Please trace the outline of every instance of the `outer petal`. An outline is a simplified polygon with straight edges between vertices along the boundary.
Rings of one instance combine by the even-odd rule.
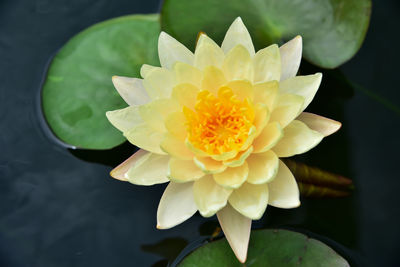
[[[252,154],[247,160],[249,168],[249,174],[247,180],[248,183],[256,184],[260,184],[267,183],[273,180],[278,172],[279,160],[275,153],[270,150],[263,153],[257,154]]]
[[[136,126],[128,131],[124,132],[124,136],[128,139],[128,141],[142,149],[158,154],[167,154],[161,150],[160,145],[164,137],[164,133],[156,131],[146,123],[144,123]]]
[[[227,204],[228,197],[232,193],[232,189],[228,189],[216,184],[214,180],[211,175],[208,175],[194,182],[193,190],[195,202],[199,211],[203,217],[209,217],[213,215]]]
[[[179,106],[176,102],[170,99],[157,99],[139,107],[139,111],[140,115],[144,122],[157,131],[162,132],[166,132],[165,124],[164,122],[169,114],[178,110]]]
[[[222,65],[225,56],[222,50],[214,41],[204,34],[201,34],[199,38],[195,52],[194,66],[201,70],[208,66],[214,66],[220,68]]]
[[[176,80],[178,84],[181,83],[189,83],[195,85],[196,87],[200,87],[201,85],[202,76],[202,72],[198,69],[190,65],[180,62],[174,63],[173,70],[176,76]]]
[[[275,107],[271,115],[270,121],[272,122],[274,121],[279,122],[283,129],[285,127],[299,115],[303,106],[304,101],[303,97],[297,95],[291,94],[284,94],[279,96]]]
[[[175,137],[181,140],[185,141],[185,140],[187,136],[186,124],[185,126],[186,119],[183,113],[178,111],[170,114],[168,116],[165,121],[165,126],[169,133],[171,134]]]
[[[140,105],[145,104],[151,100],[145,89],[143,85],[143,80],[141,79],[125,77],[117,76],[113,76],[112,79],[114,86],[120,95],[128,105]]]
[[[223,162],[214,160],[212,158],[206,157],[195,157],[194,159],[194,163],[206,174],[211,174],[224,172],[223,171],[228,167],[224,165]]]
[[[172,182],[170,182],[164,192],[159,204],[157,212],[157,229],[167,229],[175,226],[185,221],[196,213],[197,207],[194,201],[193,192],[193,183],[185,183],[181,184]]]
[[[253,145],[254,149],[253,152],[256,153],[261,153],[267,151],[277,144],[281,139],[283,136],[283,131],[279,123],[275,122],[272,122],[267,125],[256,139],[254,140]]]
[[[300,65],[302,54],[302,36],[297,36],[291,40],[280,47],[281,65],[281,81],[294,77],[297,73]]]
[[[241,187],[233,191],[228,200],[231,206],[235,208],[238,212],[247,217],[251,219],[256,220],[260,219],[264,213],[267,207],[268,201],[268,185],[266,184],[255,185],[247,183],[244,183]]]
[[[128,181],[134,184],[141,185],[151,185],[159,183],[163,183],[168,181],[167,176],[169,156],[159,155],[152,153],[144,152],[139,155],[137,160],[132,164],[130,168],[126,173],[126,177]]]
[[[219,173],[213,175],[215,181],[220,185],[229,188],[237,188],[241,186],[246,180],[248,176],[249,170],[248,165],[245,161],[241,166],[228,168],[223,172]]]
[[[307,127],[304,123],[296,120],[295,120],[287,126],[284,130],[284,137],[271,149],[276,153],[278,157],[289,157],[298,154],[304,153],[308,151],[320,143],[324,136],[324,135]]]
[[[111,176],[116,179],[123,181],[128,181],[126,177],[126,174],[129,169],[136,164],[136,162],[142,158],[142,157],[147,155],[150,152],[140,149],[138,151],[134,153],[134,154],[119,165],[113,169],[110,173]]]
[[[172,90],[176,83],[175,73],[165,68],[154,68],[146,74],[143,82],[145,87],[148,94],[152,99],[165,98],[169,98],[171,94]]]
[[[141,77],[145,79],[149,73],[152,73],[150,72],[156,69],[160,69],[160,67],[158,67],[146,64],[144,64],[141,66],[140,73]]]
[[[322,73],[317,73],[313,75],[301,76],[297,76],[286,80],[280,83],[280,92],[285,93],[300,95],[304,98],[304,102],[302,108],[299,113],[303,111],[311,102],[315,95],[320,85],[322,78]]]
[[[221,210],[217,214],[217,216],[222,229],[231,247],[239,261],[243,263],[246,261],[251,228],[251,219],[247,218],[239,213],[228,204]]]
[[[166,133],[160,145],[163,151],[174,157],[176,157],[180,159],[187,160],[193,159],[194,155],[186,145],[184,140],[181,140],[169,133]]]
[[[314,114],[306,112],[303,112],[295,119],[301,121],[304,123],[311,129],[319,132],[325,136],[329,136],[337,131],[341,128],[341,123],[337,121],[327,118]]]
[[[193,53],[182,44],[172,37],[165,32],[161,32],[159,36],[158,45],[158,52],[160,60],[161,66],[165,68],[171,69],[175,62],[183,62],[193,66],[194,57]]]
[[[280,56],[279,49],[277,45],[272,45],[268,47],[258,51],[253,59],[253,66],[254,72],[253,83],[260,83],[275,80],[279,81],[281,74],[281,61]]]
[[[200,168],[192,161],[194,160],[182,160],[175,158],[171,157],[169,161],[169,170],[168,175],[169,179],[175,182],[179,183],[197,180],[198,179],[204,176],[204,174]]]
[[[233,80],[237,79],[244,80],[242,79],[251,80],[252,78],[252,64],[251,57],[249,53],[245,47],[241,45],[236,45],[226,56],[222,68],[228,80]]]
[[[223,51],[224,51],[226,55],[232,48],[240,44],[241,45],[246,48],[246,49],[252,57],[255,53],[255,51],[251,37],[241,18],[239,17],[235,19],[235,20],[231,25],[228,30],[222,43],[221,47]]]
[[[269,82],[259,83],[254,85],[253,87],[254,97],[254,103],[261,103],[267,106],[271,112],[273,110],[276,98],[277,98],[278,94],[279,83],[276,81],[271,81]]]
[[[138,125],[143,123],[143,121],[139,113],[139,108],[136,106],[129,106],[129,107],[117,110],[111,111],[106,112],[106,115],[111,124],[116,128],[122,132],[125,132],[129,130]]]
[[[279,165],[279,169],[278,173],[275,178],[272,182],[268,183],[269,191],[269,199],[268,204],[279,208],[294,208],[300,206],[299,194],[299,190],[296,181],[294,177],[286,165],[281,161],[280,161]]]
[[[247,98],[247,99],[252,100],[253,98],[253,87],[251,83],[249,81],[245,80],[234,80],[236,81],[232,81],[228,82],[226,86],[230,88],[234,94],[238,97],[238,99],[242,100],[242,101]]]

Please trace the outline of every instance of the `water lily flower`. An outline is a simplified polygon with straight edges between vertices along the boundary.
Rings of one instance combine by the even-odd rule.
[[[165,32],[161,32],[158,43],[158,49],[161,67],[143,65],[141,69],[142,79],[114,76],[112,80],[118,92],[129,106],[123,109],[106,112],[108,119],[129,141],[141,149],[110,172],[112,177],[138,185],[150,185],[169,182],[162,196],[157,210],[157,228],[164,229],[173,227],[185,221],[198,211],[203,217],[217,216],[224,234],[238,259],[245,263],[252,220],[261,219],[268,205],[280,208],[294,208],[300,206],[298,186],[291,172],[279,158],[288,157],[306,152],[316,146],[325,137],[340,129],[340,123],[314,114],[303,112],[312,100],[320,85],[322,73],[296,77],[300,63],[302,51],[302,38],[298,36],[280,47],[272,45],[255,52],[249,32],[238,17],[229,28],[220,47],[204,33],[199,36],[194,53]]]

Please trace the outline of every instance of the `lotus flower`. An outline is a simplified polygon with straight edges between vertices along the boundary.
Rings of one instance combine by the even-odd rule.
[[[157,229],[167,229],[182,223],[198,211],[205,217],[216,215],[231,247],[239,260],[245,263],[252,220],[261,219],[268,205],[280,208],[294,208],[300,206],[298,186],[291,172],[279,158],[288,157],[306,152],[316,146],[326,136],[340,129],[340,123],[317,115],[303,112],[312,100],[320,84],[322,77],[320,73],[304,76],[296,76],[300,64],[302,51],[302,38],[298,36],[282,46],[272,45],[256,52],[249,34],[241,19],[237,18],[229,28],[220,47],[205,34],[200,34],[194,53],[163,31],[159,36],[158,49],[161,67],[143,65],[140,72],[143,79],[114,76],[112,80],[118,92],[129,106],[123,109],[106,112],[108,119],[131,143],[141,149],[111,172],[112,177],[138,185],[150,185],[169,182],[162,196],[157,210]]]

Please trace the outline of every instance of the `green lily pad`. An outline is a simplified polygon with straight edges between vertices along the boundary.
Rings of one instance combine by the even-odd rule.
[[[307,266],[332,267],[349,266],[348,262],[329,247],[321,242],[310,238],[302,234],[286,230],[277,230],[266,229],[260,230],[252,231],[250,240],[247,260],[244,266],[235,257],[225,238],[205,245],[199,248],[184,258],[182,262],[177,266],[182,267],[197,267],[204,266],[223,267],[228,266],[232,267],[239,266],[253,267],[258,266],[267,267],[286,266],[284,267],[297,266]]]
[[[79,148],[94,149],[108,149],[123,143],[125,139],[122,134],[109,123],[105,115],[106,111],[122,108],[127,106],[114,88],[111,79],[113,75],[139,77],[140,66],[145,63],[155,65],[159,64],[157,52],[157,42],[160,29],[158,15],[132,15],[109,20],[90,27],[72,38],[55,56],[50,66],[42,91],[42,106],[45,117],[54,134],[65,143]]]
[[[371,0],[304,0],[298,1],[286,0],[192,0],[165,0],[161,14],[161,28],[192,49],[196,40],[196,35],[199,31],[203,31],[218,42],[222,42],[225,32],[236,17],[241,16],[252,36],[257,50],[273,43],[280,43],[300,34],[304,39],[304,57],[316,65],[327,68],[335,68],[350,59],[359,49],[364,39],[369,24],[371,5]]]

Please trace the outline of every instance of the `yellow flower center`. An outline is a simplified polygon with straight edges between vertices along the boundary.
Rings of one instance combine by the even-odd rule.
[[[184,113],[187,120],[188,134],[188,139],[193,146],[211,155],[216,155],[235,150],[239,151],[247,139],[254,120],[254,109],[247,99],[241,101],[232,91],[229,87],[221,87],[218,92],[218,97],[206,90],[199,92],[197,96],[197,100],[194,111],[184,106]]]

